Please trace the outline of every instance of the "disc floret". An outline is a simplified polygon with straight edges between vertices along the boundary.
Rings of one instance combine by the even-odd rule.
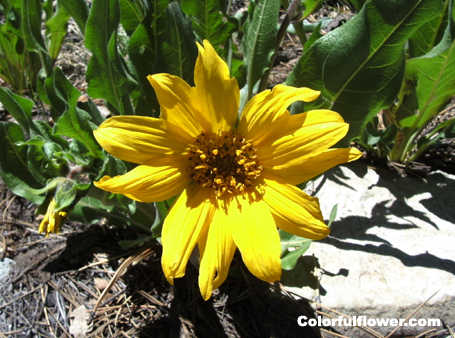
[[[258,164],[256,150],[253,145],[237,134],[237,131],[220,131],[217,133],[203,131],[196,138],[195,143],[190,149],[188,153],[189,165],[188,170],[194,182],[198,183],[203,187],[210,187],[215,189],[217,195],[220,196],[226,193],[231,194],[241,194],[254,185],[254,181],[259,177],[264,168]]]

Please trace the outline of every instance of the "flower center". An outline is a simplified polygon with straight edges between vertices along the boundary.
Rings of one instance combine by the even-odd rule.
[[[263,168],[258,164],[256,150],[251,143],[247,142],[234,131],[221,131],[217,134],[210,132],[202,132],[196,138],[196,143],[191,148],[187,155],[190,163],[188,170],[194,182],[198,183],[203,187],[212,187],[216,192],[219,197],[224,194],[243,193],[248,188],[252,186],[255,179],[259,177]]]

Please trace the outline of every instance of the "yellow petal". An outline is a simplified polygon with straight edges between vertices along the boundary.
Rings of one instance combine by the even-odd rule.
[[[341,115],[336,112],[331,110],[321,109],[316,109],[303,113],[290,116],[289,122],[287,126],[282,130],[282,134],[279,136],[282,136],[296,132],[299,128],[325,123],[339,123],[343,125],[344,121]]]
[[[112,178],[108,176],[104,176],[100,181],[94,183],[98,188],[115,193],[123,194],[132,199],[142,202],[148,203],[166,200],[180,193],[190,183],[191,179],[187,170],[188,165],[186,156],[179,156],[169,155],[153,159],[137,167],[125,174]]]
[[[202,296],[207,301],[211,296],[213,290],[216,289],[226,280],[229,270],[236,248],[230,230],[229,224],[230,220],[222,208],[217,208],[215,212],[211,223],[206,234],[206,244],[199,246],[201,250],[201,257],[199,279],[199,285]]]
[[[163,245],[162,264],[163,270],[168,281],[173,285],[173,279],[184,276],[187,263],[202,231],[206,230],[212,220],[214,208],[210,200],[211,195],[214,195],[213,189],[202,188],[197,184],[191,184],[182,192],[169,212],[165,220],[162,231],[162,247]]]
[[[240,93],[236,79],[230,77],[228,66],[218,55],[214,49],[208,41],[204,40],[204,48],[198,44],[199,51],[199,55],[196,62],[194,74],[195,87],[192,91],[194,96],[193,103],[198,106],[197,112],[195,114],[197,119],[205,130],[217,133],[220,129],[228,131],[235,125],[238,114]]]
[[[357,148],[340,148],[338,149],[329,149],[320,154],[310,158],[303,163],[298,165],[282,165],[276,168],[277,169],[264,168],[264,172],[269,172],[274,175],[284,178],[287,183],[295,185],[305,182],[321,174],[327,170],[339,164],[350,162],[356,160],[362,156],[362,154]]]
[[[185,152],[187,145],[171,137],[165,121],[158,119],[148,117],[134,116],[117,116],[109,119],[102,123],[97,130],[94,131],[94,136],[103,148],[112,155],[120,159],[131,162],[141,164],[151,159],[159,156],[175,154],[181,154]]]
[[[283,230],[289,233],[302,237],[315,240],[321,239],[325,237],[330,233],[330,229],[325,224],[320,210],[318,198],[309,196],[296,187],[288,184],[279,178],[275,178],[266,174],[261,177],[265,183],[263,199],[271,209],[276,221],[276,225]]]
[[[253,196],[244,195],[235,197],[231,202],[228,210],[228,214],[233,240],[241,252],[242,258],[250,272],[259,279],[269,282],[274,282],[280,279],[281,275],[281,263],[280,259],[281,251],[281,247],[280,240],[274,219],[268,206],[263,200],[254,198]]]
[[[298,119],[293,119],[292,123],[292,127],[287,128],[288,132],[284,133],[276,140],[266,144],[258,149],[258,156],[261,166],[273,169],[278,169],[285,166],[297,165],[303,163],[308,159],[321,153],[337,142],[346,135],[349,126],[341,120],[338,114],[334,113],[336,118],[329,121],[317,111],[311,111],[300,115]],[[302,122],[303,119],[303,125],[299,128],[295,129],[295,121]],[[318,114],[321,122],[318,124]]]
[[[277,85],[271,90],[264,91],[258,94],[250,100],[243,111],[238,128],[239,134],[258,147],[267,142],[273,141],[281,134],[288,123],[290,116],[287,110],[288,106],[294,102],[299,101],[309,102],[314,100],[320,95],[320,91],[315,91],[308,88],[298,88],[282,85]]]
[[[189,143],[193,142],[195,137],[200,134],[202,128],[195,118],[194,113],[195,109],[192,103],[191,96],[191,86],[179,77],[168,74],[157,74],[153,75],[149,75],[148,79],[154,89],[161,107],[161,118],[169,123],[168,127],[174,134],[180,131],[180,135]]]

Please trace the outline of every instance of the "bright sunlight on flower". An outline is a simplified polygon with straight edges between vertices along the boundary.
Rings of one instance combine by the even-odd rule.
[[[188,259],[197,244],[200,251],[199,286],[204,299],[209,299],[213,291],[225,281],[237,246],[246,265],[253,275],[265,281],[274,282],[281,278],[280,243],[277,227],[292,234],[311,239],[321,239],[329,234],[329,228],[325,225],[319,206],[318,199],[307,195],[294,185],[307,181],[335,165],[358,159],[362,154],[354,148],[328,149],[347,133],[348,126],[338,113],[328,110],[315,110],[291,116],[286,108],[295,101],[314,101],[321,93],[307,88],[297,88],[281,85],[258,94],[245,106],[236,129],[240,94],[237,81],[230,78],[228,66],[217,54],[209,42],[205,40],[203,47],[198,44],[199,52],[194,73],[195,88],[178,77],[167,74],[158,74],[147,77],[155,91],[161,107],[160,119],[140,116],[116,116],[103,123],[95,132],[95,136],[104,149],[117,158],[140,165],[124,175],[111,178],[106,176],[96,183],[97,187],[115,193],[123,194],[135,200],[147,203],[166,200],[180,193],[164,222],[162,233],[163,256],[162,267],[169,282],[184,275]]]

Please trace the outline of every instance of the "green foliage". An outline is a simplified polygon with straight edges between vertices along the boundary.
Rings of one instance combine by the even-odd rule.
[[[415,160],[423,153],[434,140],[434,134],[430,140],[427,136],[421,139],[419,143],[415,144],[415,142],[425,127],[449,102],[455,91],[455,80],[453,76],[455,69],[455,28],[452,7],[452,3],[449,9],[450,16],[447,27],[443,37],[439,43],[429,52],[425,55],[408,60],[405,77],[406,83],[412,83],[411,87],[412,95],[415,95],[417,99],[414,103],[413,111],[418,111],[418,114],[408,114],[403,110],[397,110],[396,120],[400,133],[400,141],[396,143],[391,155],[392,160],[405,161],[410,155],[409,160]],[[404,93],[403,101],[407,99]],[[416,152],[413,151],[417,148]]]
[[[244,24],[244,35],[242,43],[244,55],[244,64],[246,68],[246,96],[243,97],[243,103],[247,103],[253,95],[253,89],[256,84],[264,74],[268,70],[272,67],[270,60],[276,50],[277,38],[277,15],[280,5],[280,1],[276,0],[258,0],[250,2],[249,13],[247,20]]]
[[[226,1],[220,0],[196,0],[183,0],[181,3],[182,10],[192,18],[192,26],[195,32],[201,40],[208,39],[211,43],[219,55],[226,58],[229,50],[231,34],[237,29],[236,20],[229,17],[226,13]]]
[[[162,41],[160,51],[160,67],[161,71],[178,76],[191,84],[193,83],[194,66],[197,56],[196,38],[191,28],[191,20],[182,11],[176,1],[169,5],[166,11],[166,24],[164,32],[162,36]]]
[[[133,91],[138,84],[129,74],[125,63],[121,58],[117,46],[118,27],[120,22],[120,8],[118,0],[93,0],[92,7],[86,26],[85,44],[88,49],[92,51],[92,57],[88,65],[86,77],[88,84],[87,93],[93,98],[104,98],[116,114],[133,114],[129,93]]]
[[[26,198],[34,203],[41,203],[45,200],[42,196],[36,195],[32,190],[42,188],[42,186],[33,175],[28,165],[27,156],[28,145],[18,145],[15,143],[25,142],[25,137],[22,128],[17,124],[10,122],[0,122],[0,141],[3,147],[0,147],[0,162],[2,165],[1,177],[11,191],[18,195]]]
[[[416,30],[420,26],[430,19],[438,15],[442,9],[442,3],[438,0],[419,1],[409,0],[395,1],[393,5],[390,1],[373,1],[367,2],[360,12],[352,19],[339,28],[319,39],[304,53],[286,81],[286,84],[300,87],[307,86],[321,91],[324,98],[330,102],[330,108],[341,114],[350,126],[349,132],[339,146],[348,146],[351,140],[357,139],[369,120],[373,118],[380,110],[391,106],[401,87],[405,66],[404,46],[409,38]]]

